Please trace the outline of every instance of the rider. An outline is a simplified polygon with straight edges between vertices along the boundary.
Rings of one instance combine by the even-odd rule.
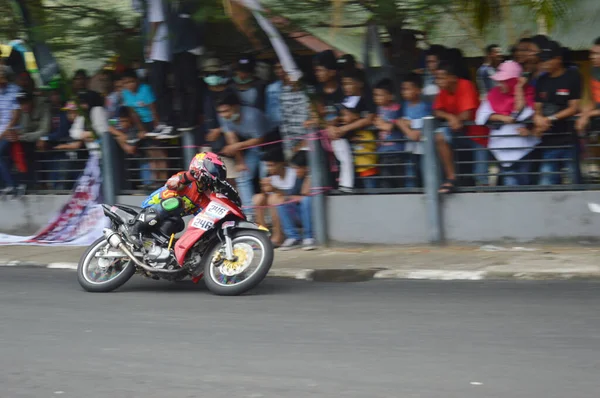
[[[159,227],[166,219],[178,219],[177,233],[184,228],[182,217],[187,215],[196,214],[202,210],[200,206],[203,196],[203,192],[208,190],[213,191],[219,188],[223,188],[235,191],[226,181],[227,172],[224,163],[217,154],[210,152],[196,154],[190,164],[188,171],[181,171],[170,178],[163,187],[152,193],[142,204],[142,210],[131,227],[129,233],[132,242],[138,247],[142,246],[141,235],[151,227]]]

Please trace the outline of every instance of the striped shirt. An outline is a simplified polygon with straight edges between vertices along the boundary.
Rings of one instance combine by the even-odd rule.
[[[8,84],[4,89],[0,89],[0,133],[4,132],[7,127],[12,119],[13,111],[20,109],[20,107],[17,101],[17,95],[20,91],[19,87],[13,84]]]

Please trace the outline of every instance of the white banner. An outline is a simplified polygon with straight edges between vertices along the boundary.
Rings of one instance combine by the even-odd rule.
[[[82,174],[78,179],[71,197],[49,224],[36,234],[28,237],[0,234],[0,245],[43,245],[70,246],[88,246],[101,236],[103,229],[110,223],[104,215],[100,203],[102,203],[101,192],[101,185],[102,181],[99,156],[90,152],[90,157]]]
[[[259,1],[257,0],[236,0],[252,11],[252,12],[258,23],[268,37],[273,47],[284,70],[290,77],[291,81],[297,81],[302,77],[302,73],[297,66],[293,59],[288,47],[276,28],[262,15],[263,9]]]

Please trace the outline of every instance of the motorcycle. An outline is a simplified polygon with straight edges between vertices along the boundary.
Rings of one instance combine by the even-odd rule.
[[[233,296],[242,294],[257,286],[266,276],[272,266],[274,251],[267,228],[248,221],[242,209],[237,192],[214,192],[205,192],[199,206],[202,210],[190,222],[180,238],[175,241],[175,235],[184,225],[181,218],[168,219],[143,235],[143,247],[137,249],[129,239],[129,229],[139,217],[145,217],[140,207],[121,205],[102,205],[105,216],[111,221],[111,228],[105,228],[102,237],[95,241],[82,256],[78,265],[78,281],[85,290],[91,292],[111,292],[126,283],[136,272],[150,278],[177,281],[190,277],[195,284],[203,279],[209,290],[216,295]]]

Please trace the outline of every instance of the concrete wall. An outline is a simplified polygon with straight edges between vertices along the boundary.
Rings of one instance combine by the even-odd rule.
[[[600,235],[600,216],[589,212],[587,202],[600,202],[600,192],[584,192],[545,192],[457,194],[443,198],[443,211],[444,235],[448,241],[465,242],[487,242],[511,240],[515,241],[597,239]],[[346,196],[329,197],[327,203],[329,237],[332,241],[354,243],[381,244],[398,244],[427,243],[429,239],[424,197],[420,195],[367,195],[358,197]]]
[[[43,227],[54,217],[56,213],[65,203],[68,198],[66,195],[28,195],[17,200],[12,200],[0,201],[0,233],[27,236],[32,235]],[[144,197],[141,196],[121,196],[117,198],[119,203],[134,205],[139,205]]]
[[[588,202],[600,202],[600,192],[542,192],[457,194],[444,198],[443,207],[444,232],[447,240],[459,242],[488,242],[509,240],[520,241],[547,240],[596,240],[600,235],[600,215],[591,214],[587,206]],[[327,221],[330,240],[337,242],[373,244],[407,244],[428,243],[429,237],[424,195],[363,195],[359,196],[336,196],[327,198]],[[0,232],[18,235],[31,235],[47,223],[66,201],[66,196],[42,196],[30,195],[18,200],[0,202]],[[139,196],[120,196],[117,202],[126,204],[139,205],[143,198]]]

